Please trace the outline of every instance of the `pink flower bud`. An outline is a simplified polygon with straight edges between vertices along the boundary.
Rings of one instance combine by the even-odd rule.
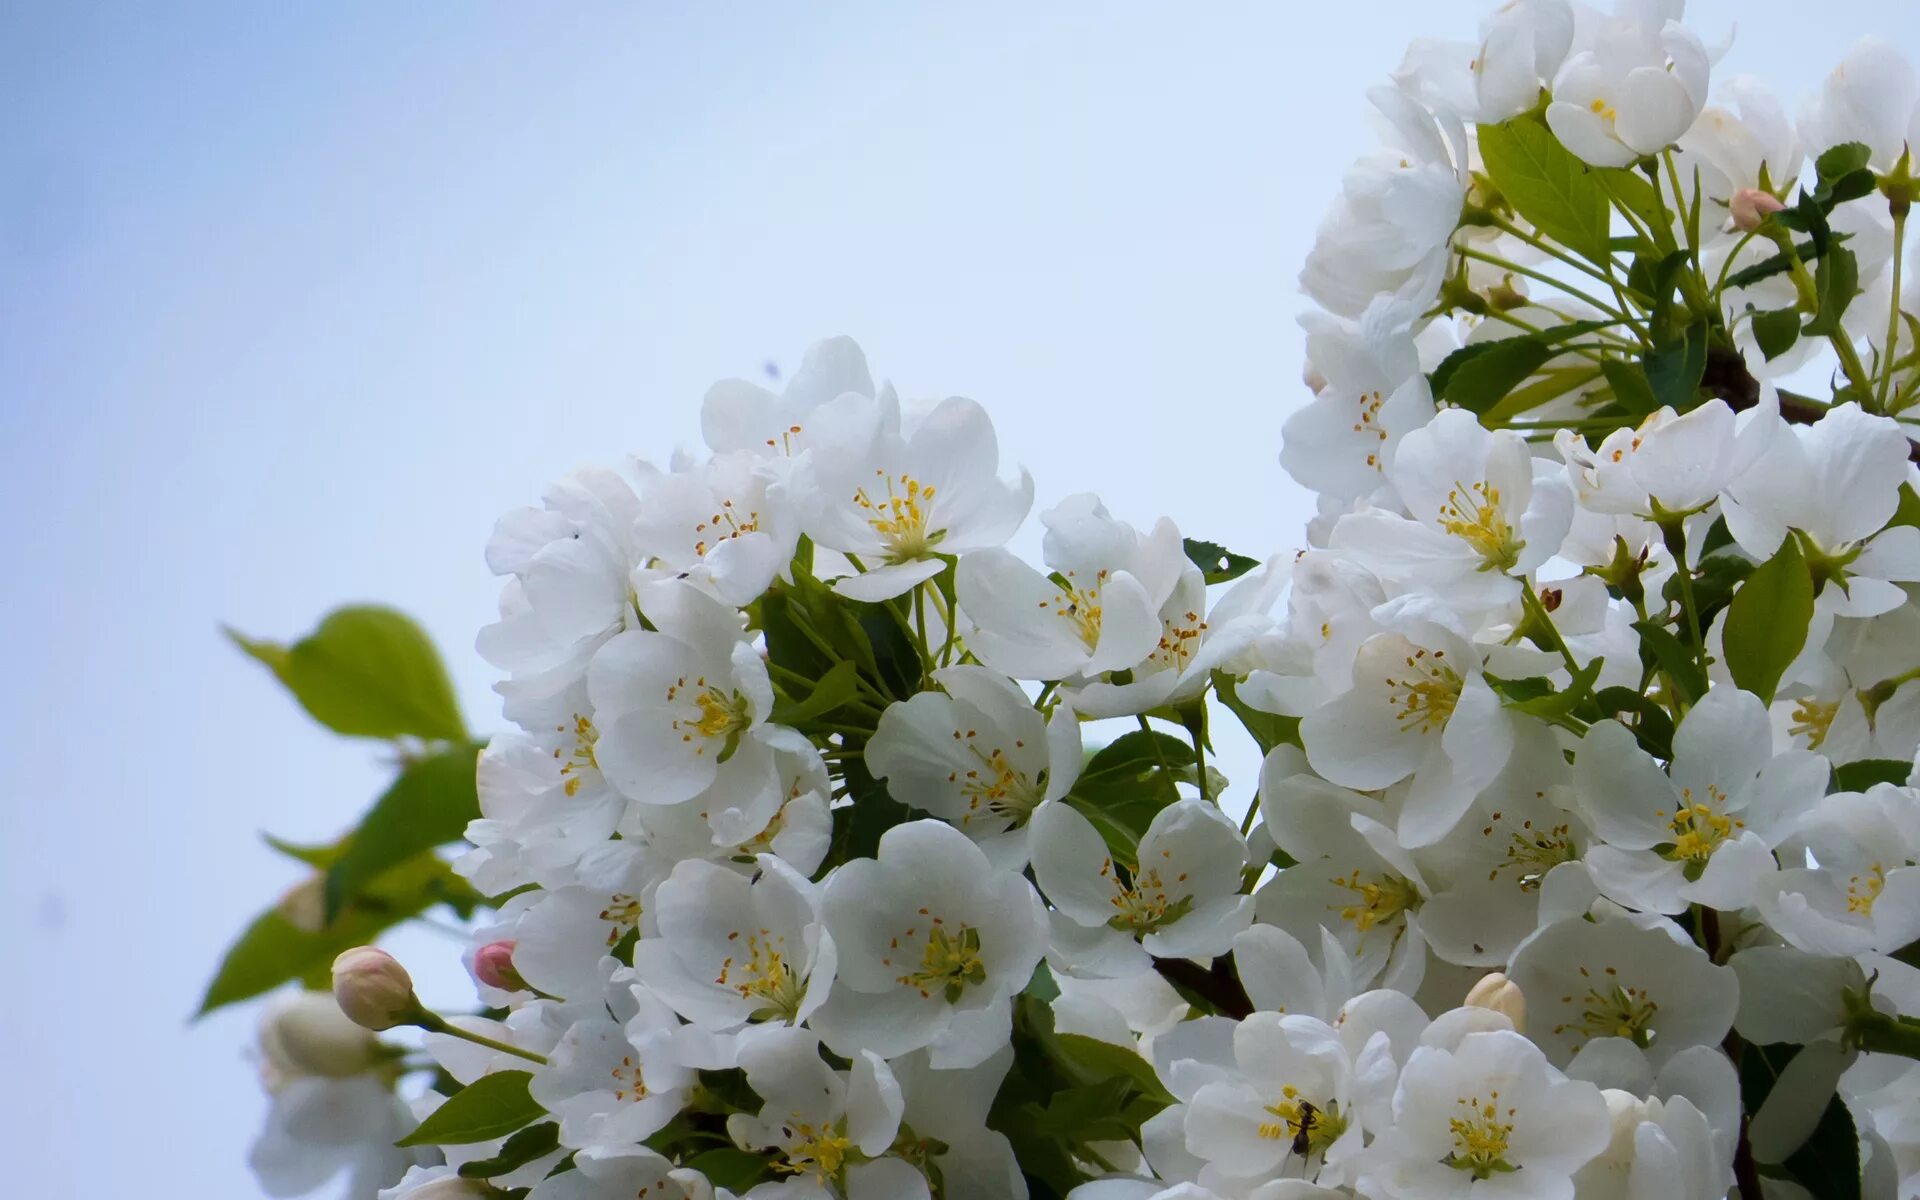
[[[480,982],[488,986],[505,991],[527,990],[527,984],[514,967],[512,958],[516,942],[509,940],[502,940],[483,945],[476,951],[473,962],[473,973]]]
[[[385,1030],[404,1023],[419,1009],[409,974],[399,962],[386,952],[374,947],[363,946],[347,950],[335,959],[331,970],[334,997],[342,1012],[357,1025],[376,1031]]]
[[[1516,1031],[1524,1031],[1526,1004],[1523,992],[1501,972],[1492,972],[1483,977],[1471,988],[1464,1001],[1465,1006],[1482,1008],[1501,1013],[1508,1018]]]
[[[1732,217],[1735,226],[1744,232],[1752,232],[1758,229],[1768,215],[1782,211],[1785,207],[1784,203],[1772,194],[1754,188],[1742,188],[1735,192],[1730,202]]]

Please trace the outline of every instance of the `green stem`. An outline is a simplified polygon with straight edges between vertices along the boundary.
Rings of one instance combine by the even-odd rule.
[[[1577,676],[1581,668],[1538,595],[1531,580],[1521,577],[1523,609],[1539,626],[1547,640],[1549,648],[1558,652],[1570,673]]]
[[[1903,245],[1907,208],[1897,203],[1893,208],[1893,251],[1889,313],[1887,337],[1883,351],[1884,368],[1877,393],[1877,407],[1883,412],[1887,410],[1889,393],[1896,365],[1896,354],[1900,327]]]
[[[1462,247],[1459,252],[1464,257],[1487,263],[1508,271],[1546,283],[1587,304],[1614,320],[1635,328],[1631,319],[1614,307],[1554,276],[1470,247]]]
[[[1849,1016],[1846,1032],[1848,1043],[1869,1052],[1892,1054],[1920,1060],[1920,1020],[1904,1016],[1891,1016],[1875,1011],[1858,1011]]]
[[[513,1055],[543,1065],[548,1062],[546,1056],[466,1030],[448,1022],[435,1013],[423,1009],[411,1023],[428,1032],[448,1035],[486,1048]]]

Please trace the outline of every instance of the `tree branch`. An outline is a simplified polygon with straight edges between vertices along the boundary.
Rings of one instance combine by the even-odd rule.
[[[1221,956],[1205,967],[1188,959],[1158,958],[1153,960],[1154,969],[1181,993],[1200,997],[1219,1014],[1242,1019],[1255,1010],[1228,957]]]
[[[1747,368],[1741,355],[1731,348],[1715,346],[1709,349],[1701,384],[1737,412],[1753,408],[1758,403],[1761,385]],[[1785,390],[1778,390],[1781,416],[1789,423],[1814,424],[1828,410],[1814,400]],[[1910,460],[1920,464],[1920,445],[1910,440]]]

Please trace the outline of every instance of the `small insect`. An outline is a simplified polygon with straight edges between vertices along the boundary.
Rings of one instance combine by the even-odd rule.
[[[1299,1114],[1296,1134],[1292,1143],[1292,1153],[1305,1157],[1309,1154],[1311,1147],[1311,1133],[1315,1125],[1318,1110],[1309,1102],[1302,1101],[1299,1106]]]

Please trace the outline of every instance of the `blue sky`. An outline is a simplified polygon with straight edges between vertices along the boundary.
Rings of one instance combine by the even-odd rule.
[[[572,465],[694,441],[697,402],[711,380],[794,363],[813,338],[849,332],[905,393],[973,395],[996,415],[1006,456],[1035,470],[1041,502],[1096,488],[1123,517],[1174,516],[1186,530],[1256,554],[1295,546],[1309,503],[1275,465],[1281,421],[1301,399],[1294,276],[1342,166],[1369,145],[1363,96],[1414,34],[1466,35],[1480,6],[1421,3],[1152,5],[239,5],[0,4],[0,497],[14,554],[0,581],[2,661],[0,935],[16,957],[0,1006],[13,1042],[5,1107],[12,1187],[39,1197],[255,1195],[242,1158],[264,1108],[244,1055],[251,1014],[184,1023],[216,956],[247,916],[295,879],[256,832],[315,839],[337,833],[381,786],[379,749],[327,737],[216,636],[218,623],[289,637],[341,601],[383,599],[417,614],[442,643],[474,725],[496,721],[489,670],[470,649],[497,591],[480,558],[493,518]],[[1763,74],[1796,99],[1860,32],[1910,30],[1910,12],[1890,1],[1827,4],[1817,24],[1772,3],[1695,3],[1696,25],[1713,41],[1742,12],[1731,68]],[[460,1000],[454,945],[420,934],[403,945],[430,1001]]]

